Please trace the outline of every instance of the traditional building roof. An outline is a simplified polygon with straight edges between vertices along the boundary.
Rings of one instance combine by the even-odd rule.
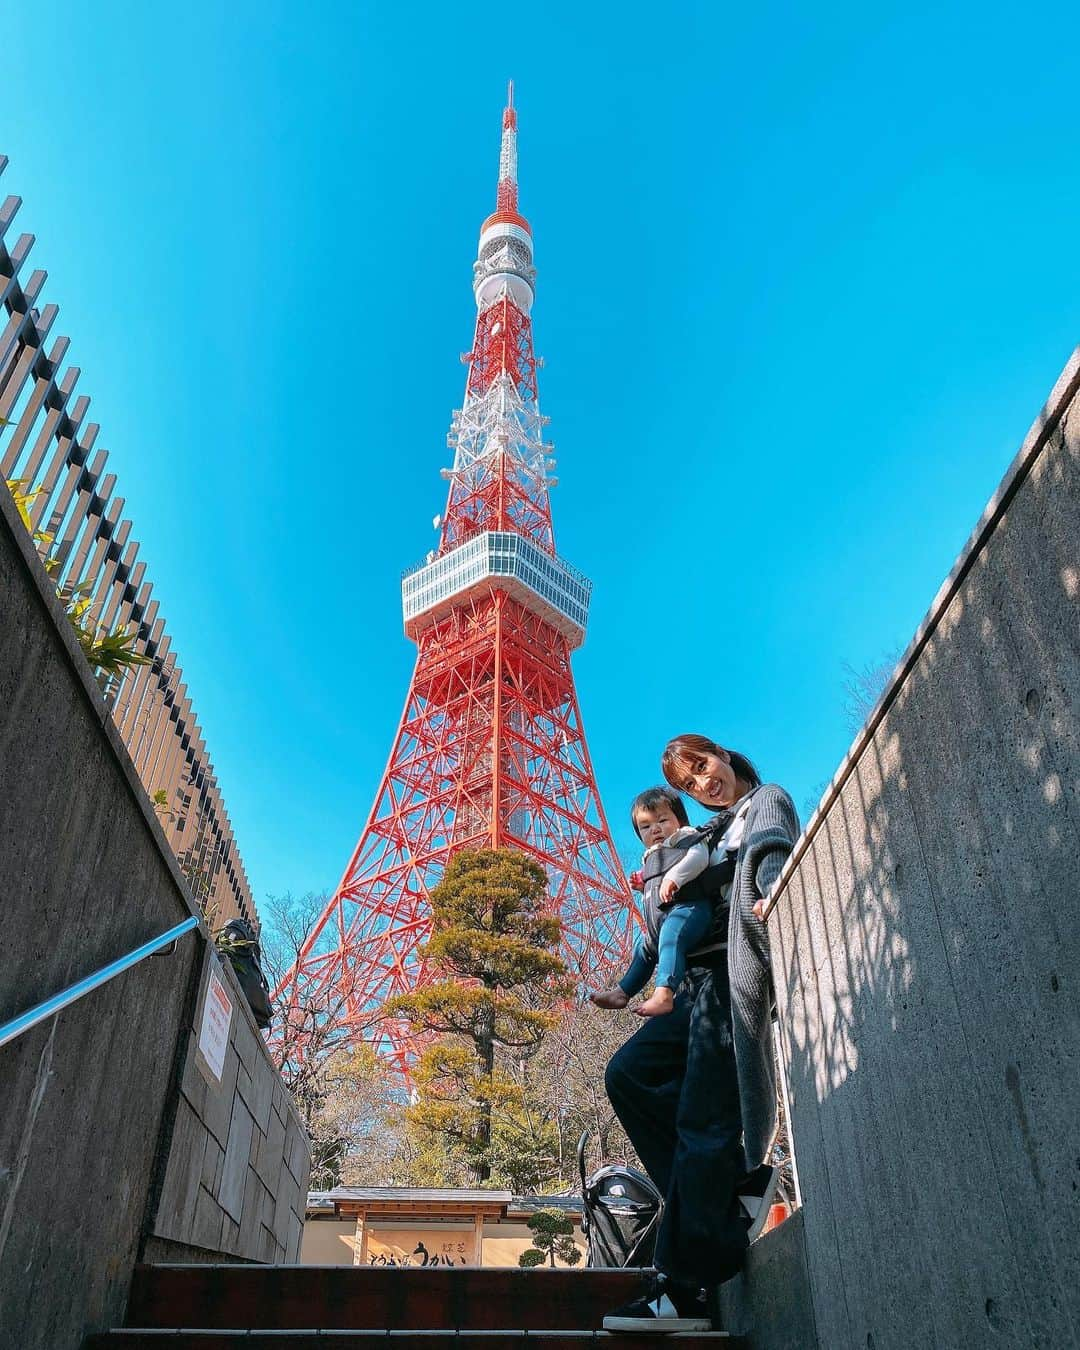
[[[326,1191],[308,1192],[307,1211],[309,1215],[365,1212],[404,1214],[450,1215],[479,1211],[511,1218],[527,1216],[543,1208],[557,1208],[568,1214],[581,1214],[581,1198],[570,1194],[515,1196],[511,1191],[458,1188],[359,1187],[339,1187]]]

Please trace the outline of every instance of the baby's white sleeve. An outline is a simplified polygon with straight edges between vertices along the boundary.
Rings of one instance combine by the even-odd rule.
[[[709,863],[709,849],[706,843],[702,841],[693,845],[685,851],[684,857],[665,873],[665,880],[669,878],[675,881],[677,887],[681,887],[701,874]]]

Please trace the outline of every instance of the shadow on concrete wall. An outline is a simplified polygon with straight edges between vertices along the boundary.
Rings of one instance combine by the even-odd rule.
[[[1080,1340],[1080,1091],[1080,737],[1080,406],[1074,403],[976,553],[952,598],[945,602],[833,803],[826,809],[777,906],[771,928],[816,1321],[823,1348],[1072,1345]]]

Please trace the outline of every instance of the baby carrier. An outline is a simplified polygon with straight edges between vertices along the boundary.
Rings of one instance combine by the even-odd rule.
[[[649,851],[643,861],[642,880],[644,918],[650,941],[654,944],[669,905],[661,904],[659,897],[660,883],[665,873],[679,862],[687,849],[703,841],[710,850],[710,864],[697,876],[679,888],[672,903],[686,903],[706,899],[715,907],[722,903],[725,891],[734,878],[738,847],[741,842],[754,792],[750,792],[735,812],[722,811],[714,818],[670,844],[666,843]],[[708,945],[712,947],[726,941],[726,919],[718,909],[715,921],[716,931]]]
[[[582,1227],[587,1243],[587,1266],[595,1268],[648,1267],[652,1264],[657,1233],[663,1209],[663,1197],[647,1176],[636,1169],[619,1164],[605,1165],[586,1178],[585,1152],[588,1135],[586,1130],[580,1137],[577,1152],[583,1199]]]
[[[659,901],[659,887],[663,876],[680,862],[690,847],[704,842],[711,850],[722,836],[731,818],[725,817],[721,822],[711,821],[671,843],[665,843],[651,848],[644,857],[641,875],[643,892],[647,904],[661,910],[669,908]],[[734,857],[726,854],[720,862],[712,862],[696,877],[686,882],[680,888],[673,903],[686,903],[703,899],[713,902],[721,896],[723,888],[732,880],[734,873]]]

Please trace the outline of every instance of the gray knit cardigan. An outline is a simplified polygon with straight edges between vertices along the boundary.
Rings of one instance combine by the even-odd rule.
[[[747,1169],[756,1168],[764,1159],[776,1127],[776,1087],[772,1024],[773,999],[769,941],[766,925],[752,913],[756,899],[769,894],[800,832],[797,814],[788,792],[774,784],[763,785],[754,791],[730,892],[727,956],[734,1046],[738,1075]]]

